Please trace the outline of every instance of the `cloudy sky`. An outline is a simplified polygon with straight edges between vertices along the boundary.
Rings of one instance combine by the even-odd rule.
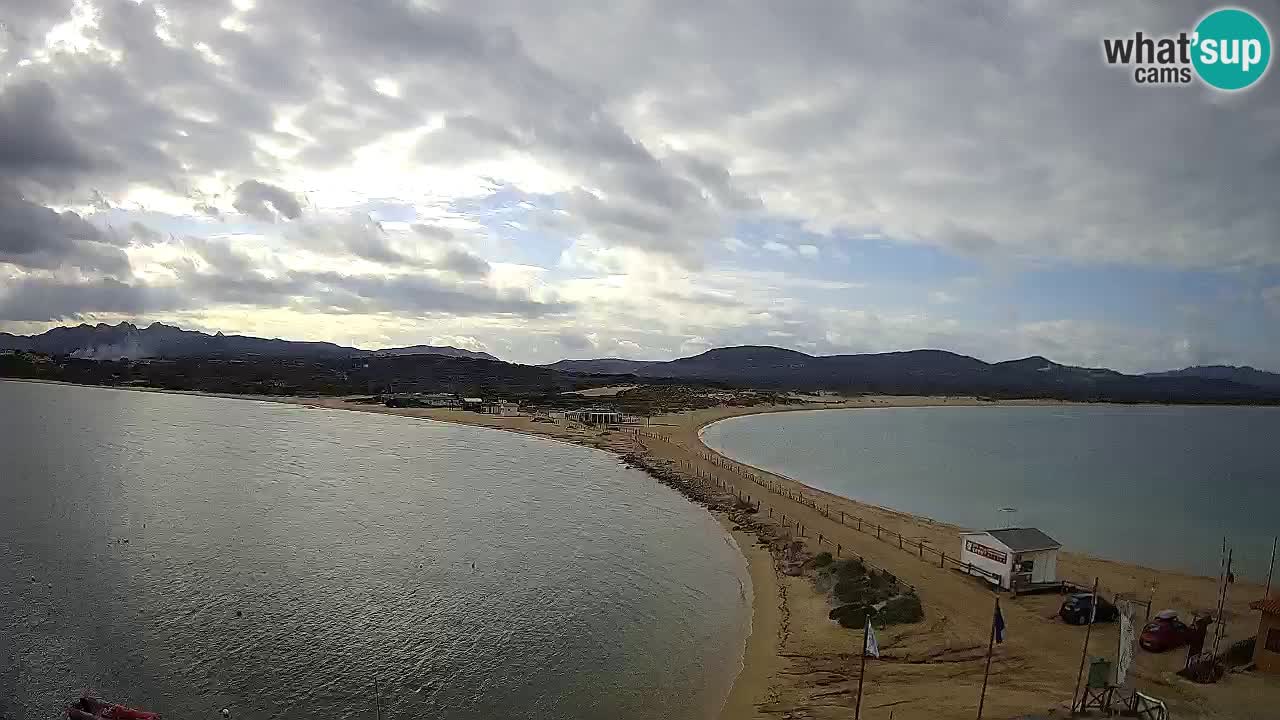
[[[27,333],[66,323],[132,321],[373,347],[447,343],[526,363],[601,356],[666,359],[729,344],[772,344],[822,354],[936,347],[995,361],[1038,353],[1062,362],[1137,371],[1222,362],[1280,370],[1280,80],[1273,72],[1246,92],[1226,94],[1201,87],[1136,87],[1130,73],[1102,62],[1101,38],[1189,29],[1213,5],[1163,2],[718,2],[233,0],[4,0],[0,26],[0,330]],[[1244,2],[1277,32],[1280,2]]]

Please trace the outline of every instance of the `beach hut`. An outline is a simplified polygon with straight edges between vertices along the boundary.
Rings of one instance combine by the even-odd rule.
[[[962,533],[960,562],[984,572],[975,572],[1005,590],[1017,590],[1056,583],[1057,554],[1062,545],[1036,528],[1006,528],[975,532]]]

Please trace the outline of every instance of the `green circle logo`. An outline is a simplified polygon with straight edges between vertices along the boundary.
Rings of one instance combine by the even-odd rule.
[[[1202,80],[1215,88],[1231,91],[1247,88],[1261,78],[1267,69],[1271,53],[1270,37],[1264,24],[1247,11],[1233,8],[1215,10],[1203,18],[1195,28],[1193,59],[1194,67]]]

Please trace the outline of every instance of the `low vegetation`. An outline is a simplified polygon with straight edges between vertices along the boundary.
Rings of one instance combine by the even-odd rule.
[[[828,616],[848,628],[861,628],[869,615],[876,626],[920,622],[924,616],[920,600],[913,590],[905,588],[892,573],[868,568],[857,559],[834,560],[829,553],[823,553],[814,559],[816,587],[821,591],[830,593],[835,606]]]

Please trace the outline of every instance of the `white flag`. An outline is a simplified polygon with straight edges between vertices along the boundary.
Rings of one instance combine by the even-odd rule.
[[[1118,600],[1116,604],[1119,611],[1119,644],[1116,668],[1116,684],[1121,687],[1125,686],[1127,674],[1134,662],[1138,637],[1136,630],[1135,613],[1136,608],[1128,600]]]
[[[879,658],[880,656],[877,640],[871,622],[870,617],[868,614],[864,631],[864,656]]]

